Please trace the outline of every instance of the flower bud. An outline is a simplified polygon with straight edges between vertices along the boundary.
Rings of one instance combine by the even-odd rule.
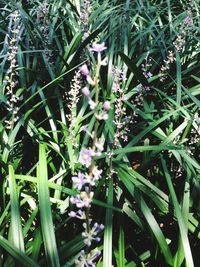
[[[82,75],[87,76],[89,75],[89,70],[86,64],[85,64],[81,66],[80,71]]]
[[[106,111],[108,111],[110,108],[110,102],[109,101],[105,101],[103,105],[103,109]]]
[[[82,90],[83,95],[87,97],[90,95],[90,92],[88,88],[86,87],[85,86]]]

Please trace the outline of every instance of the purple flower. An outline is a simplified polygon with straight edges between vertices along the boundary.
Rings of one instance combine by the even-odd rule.
[[[95,186],[95,182],[100,179],[101,175],[102,171],[103,172],[102,170],[98,170],[98,169],[95,165],[92,169],[91,173],[85,175],[85,184],[90,184],[91,186]]]
[[[78,212],[71,211],[71,213],[70,211],[68,215],[73,218],[75,218],[75,217],[82,220],[85,220],[86,218],[85,212],[81,210],[76,211]]]
[[[92,200],[94,194],[93,192],[87,193],[83,191],[79,194],[81,195],[72,196],[70,199],[70,202],[73,204],[75,204],[77,208],[90,207],[90,204]]]
[[[94,193],[95,192],[86,192],[82,191],[80,194],[80,195],[82,202],[83,204],[84,202],[84,207],[90,207],[90,204],[92,200]]]
[[[91,164],[92,160],[92,158],[95,154],[95,152],[91,149],[87,149],[85,148],[81,150],[79,158],[79,162],[83,165],[84,165],[88,168]]]
[[[106,111],[108,111],[110,108],[110,102],[106,100],[103,105],[103,109]]]
[[[150,72],[146,72],[148,73],[145,73],[145,77],[148,78],[150,78],[154,75]]]
[[[93,51],[99,53],[100,53],[106,49],[108,48],[106,47],[104,42],[101,44],[93,43],[92,46],[91,51]]]
[[[193,24],[193,19],[189,16],[187,16],[184,21],[185,24],[189,25]]]
[[[81,190],[83,186],[85,183],[85,175],[83,173],[79,172],[78,175],[79,176],[76,176],[72,177],[73,183],[74,183],[74,187],[79,190]]]
[[[84,206],[80,197],[80,195],[76,195],[78,196],[73,196],[70,198],[70,202],[73,204],[74,204],[79,208],[85,207]],[[73,216],[73,213],[72,214]]]
[[[95,83],[91,77],[90,74],[89,70],[86,64],[85,64],[81,66],[80,71],[83,76],[86,76],[86,79],[89,84],[93,86],[95,85]]]
[[[83,95],[87,97],[90,95],[90,92],[88,88],[86,87],[85,86],[82,90]]]
[[[91,246],[92,242],[93,239],[94,241],[99,242],[101,240],[100,237],[97,236],[99,233],[100,232],[104,229],[104,226],[101,224],[95,223],[92,228],[91,228],[89,232],[88,233],[86,223],[83,223],[83,228],[84,226],[85,230],[82,234],[82,235],[84,238],[84,242],[88,247]]]
[[[76,265],[76,266],[83,267],[96,267],[96,263],[94,261],[100,256],[101,252],[99,250],[95,249],[96,250],[92,250],[89,254],[87,253],[83,250],[82,250],[80,254],[80,258],[79,259],[75,261]]]
[[[89,74],[89,70],[86,64],[85,64],[81,66],[80,69],[81,74],[87,77]]]
[[[119,92],[120,88],[120,85],[118,83],[114,82],[112,87],[112,91],[116,93]]]

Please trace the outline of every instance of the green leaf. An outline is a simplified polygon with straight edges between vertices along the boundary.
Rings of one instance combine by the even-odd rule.
[[[118,170],[118,174],[121,180],[129,192],[133,197],[135,200],[147,222],[157,241],[164,256],[167,263],[172,266],[173,258],[170,251],[165,238],[156,220],[151,211],[145,202],[143,198],[138,190],[132,183],[129,178],[129,176],[125,173],[124,172],[122,176]]]
[[[104,235],[103,254],[103,266],[112,267],[112,240],[113,236],[112,235],[112,209],[108,208],[107,207],[106,212],[105,227],[104,231]],[[107,204],[109,205],[113,205],[113,182],[111,178],[109,181],[109,184],[107,192],[108,195],[107,200]]]
[[[176,194],[174,188],[172,181],[167,168],[165,160],[161,156],[161,160],[165,176],[167,182],[171,197],[172,201],[176,214],[180,232],[181,238],[185,256],[186,263],[187,267],[194,267],[193,259],[189,242],[188,237],[187,230],[187,226],[185,222],[180,208]]]
[[[17,186],[14,173],[13,167],[10,164],[9,167],[9,185],[10,189],[11,209],[11,236],[13,245],[17,248],[22,251],[24,251],[24,242],[23,237],[21,220],[20,215],[20,211],[18,193]]]
[[[149,84],[147,80],[140,69],[124,54],[122,52],[118,52],[118,53],[122,59],[128,67],[134,74],[139,82],[144,86],[149,86]]]
[[[11,256],[23,266],[26,267],[28,266],[33,267],[39,267],[39,265],[31,259],[24,253],[14,246],[7,240],[4,237],[0,236],[0,246],[4,248]]]
[[[140,202],[139,204],[143,213],[150,227],[156,238],[167,263],[172,266],[173,264],[173,258],[171,254],[170,250],[167,244],[165,237],[160,228],[155,218],[145,202],[141,196]]]
[[[125,251],[124,236],[124,231],[122,227],[120,227],[119,232],[118,248],[119,246],[118,250],[119,252],[118,259],[118,267],[125,267]]]
[[[45,249],[48,265],[52,267],[58,267],[60,266],[57,248],[55,235],[53,222],[50,202],[50,198],[48,186],[47,162],[46,157],[45,146],[41,143],[39,146],[39,162],[37,170],[38,184],[38,191],[39,205],[41,224],[42,234],[44,242]]]

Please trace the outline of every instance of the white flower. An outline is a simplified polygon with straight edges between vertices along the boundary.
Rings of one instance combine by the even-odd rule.
[[[96,108],[97,104],[91,99],[89,99],[88,104],[89,102],[90,109],[93,110]]]

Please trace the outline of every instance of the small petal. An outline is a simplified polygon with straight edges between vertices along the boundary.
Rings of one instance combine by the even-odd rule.
[[[90,106],[90,109],[93,110],[96,108],[96,104],[91,98],[88,102]]]
[[[92,86],[96,85],[95,84],[94,80],[92,79],[90,75],[87,75],[86,79],[88,83]]]
[[[82,75],[87,76],[89,75],[89,70],[86,64],[85,64],[80,67],[80,71]]]
[[[93,178],[95,181],[100,179],[101,175],[103,171],[100,169],[100,170],[95,166],[92,170]]]
[[[79,161],[81,164],[87,166],[85,167],[89,167],[90,166],[92,162],[92,158],[95,154],[93,150],[91,149],[87,149],[85,148],[81,150],[80,154]]]
[[[83,173],[79,172],[78,175],[79,176],[75,176],[73,177],[72,178],[74,184],[74,188],[79,189],[77,190],[81,190],[83,186],[85,183],[85,175]]]
[[[93,51],[99,53],[100,53],[106,49],[108,48],[106,47],[104,42],[101,44],[93,43],[92,46],[91,51]]]
[[[72,211],[70,212],[69,212],[68,216],[69,214],[69,216],[74,218],[75,216],[76,218],[76,212]]]
[[[83,95],[86,96],[86,97],[90,95],[90,92],[88,88],[86,87],[85,86],[82,90]]]
[[[101,65],[104,66],[108,65],[108,58],[106,57],[101,61]]]
[[[102,152],[104,149],[104,140],[100,138],[101,139],[98,139],[95,143],[95,147],[96,147],[98,151]]]

